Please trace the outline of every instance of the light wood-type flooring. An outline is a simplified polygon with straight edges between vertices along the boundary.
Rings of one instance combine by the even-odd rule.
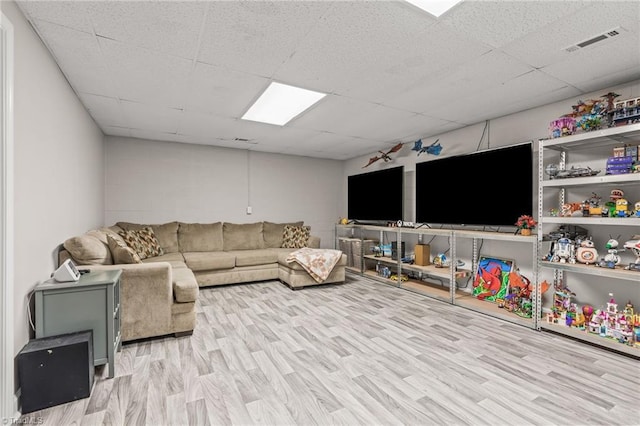
[[[293,291],[278,281],[201,289],[197,307],[197,326],[192,336],[180,338],[167,337],[126,344],[116,358],[116,377],[108,380],[102,370],[89,398],[24,415],[23,419],[41,417],[45,425],[188,425],[613,425],[640,425],[640,364],[637,360],[555,335],[536,331],[364,278],[348,275],[346,284],[321,286]]]

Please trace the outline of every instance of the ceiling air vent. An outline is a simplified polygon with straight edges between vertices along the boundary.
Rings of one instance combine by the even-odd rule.
[[[606,31],[603,33],[590,38],[570,46],[563,49],[568,52],[573,52],[587,47],[592,45],[617,36],[621,34],[622,29],[621,27],[617,27],[613,29]]]
[[[257,144],[258,143],[253,140],[254,139],[240,138],[237,137],[233,139],[236,142],[240,142],[253,144]]]

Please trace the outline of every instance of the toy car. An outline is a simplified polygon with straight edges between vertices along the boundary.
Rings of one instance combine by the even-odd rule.
[[[402,274],[401,274],[400,278],[401,282],[405,282],[408,281],[408,277],[406,275]],[[392,274],[389,278],[393,281],[398,281],[398,277],[397,274]]]

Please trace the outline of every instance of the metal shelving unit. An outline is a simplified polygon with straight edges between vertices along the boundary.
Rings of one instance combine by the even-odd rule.
[[[543,232],[551,229],[550,225],[578,225],[592,232],[596,230],[603,232],[610,228],[614,234],[619,233],[621,229],[630,234],[640,234],[640,217],[567,217],[551,216],[547,214],[548,206],[544,205],[545,200],[549,200],[548,195],[553,195],[557,192],[557,204],[550,207],[559,208],[573,191],[580,193],[596,190],[620,188],[631,191],[637,191],[640,186],[640,173],[555,179],[545,179],[544,172],[546,166],[545,155],[554,150],[554,156],[559,155],[561,168],[566,168],[567,156],[579,153],[583,155],[596,155],[622,145],[640,145],[640,124],[633,124],[564,137],[539,141],[538,200],[538,212],[540,231],[538,238],[538,246],[543,243]],[[599,278],[599,285],[614,284],[621,287],[625,290],[637,288],[637,293],[640,297],[640,272],[626,270],[618,266],[612,269],[581,264],[562,263],[539,260],[538,264],[541,271],[552,271],[555,283],[565,280],[569,275],[589,277],[594,276]],[[547,322],[541,319],[538,328],[640,358],[640,346],[636,345],[632,346],[573,327]],[[597,307],[600,303],[591,303]]]
[[[457,268],[438,268],[433,265],[423,266],[403,263],[398,259],[387,256],[376,256],[372,254],[362,253],[363,263],[360,271],[350,270],[382,282],[465,308],[531,328],[537,328],[537,318],[522,318],[499,307],[494,303],[478,299],[466,291],[461,290],[458,284],[458,280],[470,277],[477,268],[479,247],[478,242],[482,240],[491,240],[517,244],[527,244],[532,247],[533,261],[533,282],[537,282],[537,236],[524,236],[507,233],[461,230],[422,228],[418,229],[408,228],[395,228],[361,225],[336,225],[336,236],[347,234],[363,238],[372,233],[378,233],[379,242],[393,239],[400,244],[408,236],[418,236],[418,243],[422,243],[425,237],[438,237],[447,238],[450,252],[451,265],[457,265],[457,247],[459,240],[470,239],[473,245],[473,269]],[[371,268],[366,265],[376,263],[393,268],[399,277],[404,270],[415,277],[405,281],[395,281],[380,276]],[[534,306],[539,306],[539,300],[533,300]],[[435,284],[434,280],[448,284],[444,285]],[[534,312],[539,312],[539,308],[534,308]]]

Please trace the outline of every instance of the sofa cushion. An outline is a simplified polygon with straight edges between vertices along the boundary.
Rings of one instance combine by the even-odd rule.
[[[241,250],[226,252],[233,255],[236,257],[235,266],[243,266],[262,265],[276,263],[278,259],[278,253],[272,249],[259,249],[255,250]]]
[[[113,263],[111,252],[107,244],[97,237],[88,233],[82,235],[70,238],[63,243],[63,247],[69,252],[75,262],[81,265],[86,265],[97,264],[108,265]]]
[[[179,247],[181,252],[214,252],[223,250],[223,243],[222,222],[203,224],[199,223],[179,223],[178,238]]]
[[[141,259],[163,255],[164,253],[158,241],[152,228],[150,227],[144,227],[138,230],[133,230],[123,231],[120,233],[126,244],[130,247],[139,255]]]
[[[219,270],[224,269],[231,269],[235,267],[236,259],[234,255],[224,252],[213,251],[215,252],[187,252],[183,253],[187,266],[193,271]]]
[[[303,226],[303,221],[296,222],[290,223],[274,223],[265,221],[263,224],[263,230],[264,248],[278,248],[282,247],[283,240],[284,230],[285,225],[298,226]]]
[[[142,261],[137,253],[130,247],[121,239],[117,239],[112,236],[113,235],[107,234],[108,245],[112,255],[114,264],[125,264],[142,263]]]
[[[297,226],[285,225],[284,230],[282,247],[287,248],[302,248],[307,246],[310,234],[310,226]]]
[[[172,279],[174,298],[176,302],[184,303],[187,302],[193,302],[197,299],[199,288],[195,277],[192,271],[187,268],[176,268],[172,270]]]
[[[173,253],[179,251],[178,240],[178,231],[179,223],[176,221],[160,224],[153,224],[147,225],[125,222],[117,222],[116,225],[126,231],[131,230],[139,230],[145,227],[151,227],[164,253]]]
[[[264,248],[263,227],[263,222],[241,224],[227,223],[226,221],[223,225],[223,229],[224,251],[239,250],[251,250]]]
[[[167,262],[171,264],[172,268],[185,268],[187,267],[185,263],[184,258],[181,253],[169,253],[159,256],[148,258],[141,261],[144,263],[163,262]]]

